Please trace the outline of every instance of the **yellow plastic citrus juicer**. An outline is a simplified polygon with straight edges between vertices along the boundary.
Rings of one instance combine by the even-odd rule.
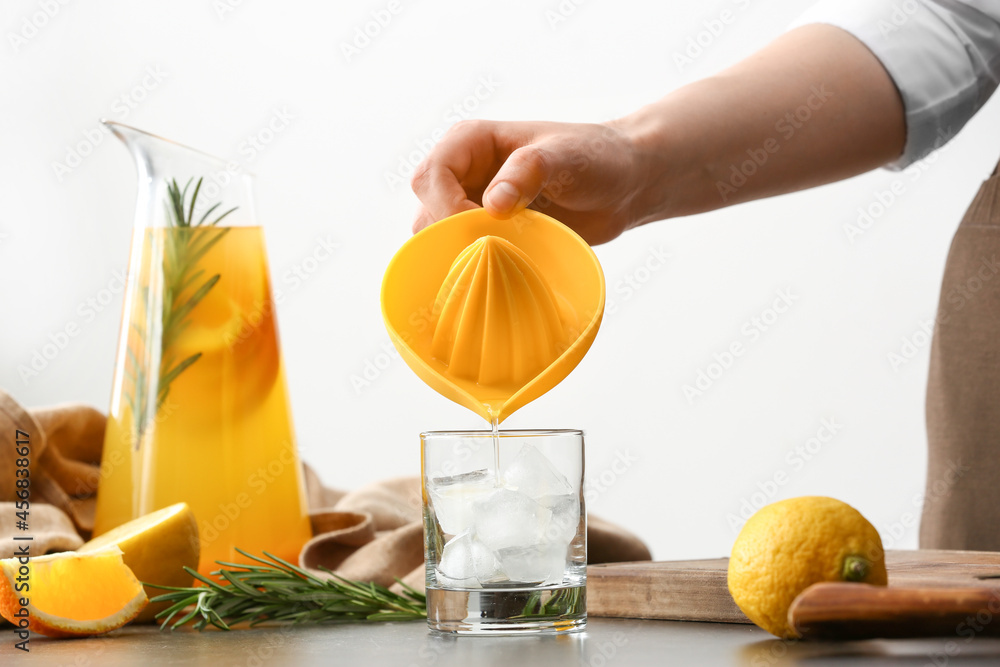
[[[426,384],[451,400],[497,423],[555,386],[573,370],[591,346],[602,319],[605,302],[605,280],[595,253],[581,237],[557,220],[529,209],[503,221],[492,217],[482,208],[456,214],[432,225],[410,238],[393,257],[384,275],[381,293],[382,312],[391,339],[403,359]]]

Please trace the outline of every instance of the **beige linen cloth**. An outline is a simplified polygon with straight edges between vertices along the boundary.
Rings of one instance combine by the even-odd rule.
[[[0,559],[13,556],[12,536],[25,533],[17,529],[14,503],[16,499],[15,474],[16,467],[15,434],[17,429],[29,434],[31,494],[30,533],[34,538],[32,553],[37,554],[75,549],[91,536],[106,416],[91,407],[75,404],[27,410],[0,389]],[[417,477],[397,478],[375,483],[350,493],[324,487],[315,472],[305,465],[305,478],[313,535],[300,554],[300,565],[308,569],[329,568],[344,577],[391,586],[397,577],[422,590],[424,578],[420,483]],[[650,560],[650,551],[639,538],[613,524],[592,516],[588,520],[588,558],[590,563]]]

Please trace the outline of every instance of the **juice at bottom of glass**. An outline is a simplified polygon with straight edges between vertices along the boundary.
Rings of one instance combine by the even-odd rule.
[[[95,536],[139,516],[177,502],[187,502],[196,515],[201,543],[200,573],[217,569],[216,560],[245,562],[235,548],[258,554],[265,551],[294,562],[311,534],[275,320],[262,231],[258,226],[188,230],[161,228],[136,231],[110,414],[106,432],[94,529]]]

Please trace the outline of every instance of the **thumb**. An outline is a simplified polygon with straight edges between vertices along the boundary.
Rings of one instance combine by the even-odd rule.
[[[483,197],[484,208],[494,217],[507,218],[521,211],[541,193],[557,170],[551,153],[537,145],[528,145],[520,148],[512,152],[484,192]]]

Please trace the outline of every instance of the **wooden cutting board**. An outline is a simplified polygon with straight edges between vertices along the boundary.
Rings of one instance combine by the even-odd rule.
[[[593,565],[588,567],[587,598],[588,615],[595,616],[736,623],[750,623],[729,596],[726,579],[728,558],[666,562],[640,562]],[[1000,581],[1000,553],[932,550],[888,551],[886,557],[890,587],[924,588],[951,587],[999,587]]]

